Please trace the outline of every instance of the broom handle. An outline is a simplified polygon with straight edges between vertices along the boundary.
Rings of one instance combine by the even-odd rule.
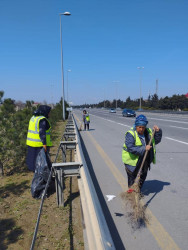
[[[147,155],[149,150],[146,150],[146,151],[143,158],[139,171],[136,178],[135,183],[138,183],[140,178],[141,172],[143,168]],[[151,143],[155,133],[155,129],[154,129],[151,137],[148,145],[151,145]]]

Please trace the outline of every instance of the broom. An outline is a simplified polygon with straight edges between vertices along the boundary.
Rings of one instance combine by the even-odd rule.
[[[133,209],[134,209],[134,216],[133,216],[135,221],[139,222],[140,220],[144,220],[145,217],[144,213],[144,209],[140,203],[139,201],[140,199],[140,187],[139,182],[140,184],[140,178],[143,167],[148,153],[148,150],[147,150],[144,155],[141,165],[135,180],[134,184],[128,189],[127,193],[128,193],[127,197],[131,204]],[[154,129],[148,145],[151,145],[151,143],[155,133],[155,131]]]
[[[82,131],[82,126],[83,122],[82,121],[79,129],[79,131]]]

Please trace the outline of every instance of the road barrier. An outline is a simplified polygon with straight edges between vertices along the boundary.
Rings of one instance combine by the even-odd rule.
[[[88,249],[115,249],[115,248],[109,229],[99,200],[96,191],[86,163],[80,140],[80,134],[73,115],[72,115],[74,122],[76,130],[76,134],[77,146],[76,150],[77,154],[76,155],[78,159],[82,162],[82,166],[80,169],[80,177],[81,177],[78,181],[83,212],[88,244]]]
[[[57,202],[58,206],[64,206],[64,201],[63,188],[64,178],[68,176],[78,176],[78,184],[80,193],[82,212],[83,210],[84,229],[86,237],[84,239],[85,249],[104,250],[114,250],[115,248],[102,208],[99,200],[91,177],[85,159],[81,144],[79,131],[73,115],[70,111],[64,134],[63,135],[58,148],[54,163],[52,163],[52,168],[42,197],[36,225],[31,247],[30,249],[33,250],[35,243],[43,204],[53,172],[55,176]],[[71,151],[74,150],[74,161],[67,162],[67,151]],[[62,155],[62,162],[56,164],[57,157],[61,149]]]

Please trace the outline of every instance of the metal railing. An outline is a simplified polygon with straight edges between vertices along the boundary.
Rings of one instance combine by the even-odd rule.
[[[86,226],[86,231],[91,229],[92,233],[90,238],[88,231],[87,234],[88,238],[87,241],[88,249],[107,250],[115,250],[115,248],[112,237],[109,230],[102,208],[98,197],[91,177],[88,168],[84,155],[81,144],[80,136],[79,131],[74,117],[70,112],[69,119],[70,122],[71,118],[74,124],[74,130],[65,131],[62,137],[71,136],[75,135],[77,151],[76,149],[75,153],[77,154],[77,158],[81,159],[78,167],[76,166],[79,171],[79,180],[83,189],[80,193],[81,201],[85,200],[89,201],[89,205],[87,208],[87,202],[82,204],[82,209],[88,213],[90,213],[90,207],[94,212],[90,217],[88,221],[84,213],[83,213]],[[75,165],[74,162],[68,162],[56,163],[56,161],[61,148],[63,159],[66,159],[65,155],[65,150],[62,146],[62,141],[61,141],[57,151],[54,163],[52,163],[52,168],[50,173],[42,196],[37,220],[33,237],[31,245],[30,250],[34,249],[36,239],[41,215],[42,211],[43,204],[46,197],[47,190],[52,176],[53,170],[58,174],[57,178],[57,182],[61,184],[63,178],[67,171],[71,170],[71,171],[75,172],[75,168],[73,171],[71,168],[71,164]],[[60,188],[57,184],[56,187],[57,201],[60,206],[64,204],[63,195],[61,192],[64,192],[60,184]],[[67,169],[68,164],[70,168]],[[68,171],[68,176],[70,173]],[[85,196],[84,198],[81,196]],[[96,248],[93,246],[97,246]]]
[[[102,249],[111,249],[109,250],[115,249],[115,247],[109,230],[102,208],[95,189],[93,182],[88,169],[87,163],[86,163],[84,155],[81,144],[80,137],[77,125],[76,124],[74,116],[73,117],[76,129],[76,132],[78,144],[79,149],[83,167],[87,181],[93,204],[95,210],[98,223],[101,235],[101,239]]]

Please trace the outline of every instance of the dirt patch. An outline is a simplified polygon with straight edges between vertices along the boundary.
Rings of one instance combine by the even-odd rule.
[[[9,249],[21,250],[30,249],[31,244],[36,223],[41,200],[37,200],[32,198],[30,190],[33,173],[26,171],[23,173],[18,173],[11,176],[0,177],[0,250]],[[35,248],[36,249],[84,249],[82,223],[79,192],[77,181],[77,177],[65,178],[65,188],[64,192],[65,204],[64,208],[57,208],[55,188],[53,181],[52,183],[49,197],[45,199],[39,226]],[[59,122],[54,132],[55,136],[53,141],[54,145],[50,153],[52,156],[52,162],[57,150],[62,135],[64,123],[63,122]]]

